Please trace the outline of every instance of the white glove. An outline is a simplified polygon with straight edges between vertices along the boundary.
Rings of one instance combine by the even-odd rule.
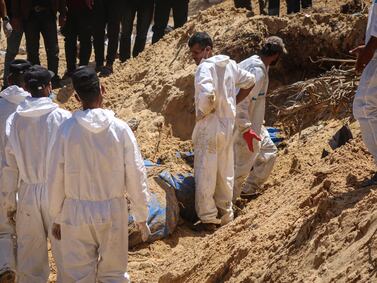
[[[136,224],[138,228],[138,229],[141,233],[143,243],[144,242],[146,242],[151,234],[150,228],[149,227],[146,222],[137,222]]]
[[[3,23],[3,27],[5,36],[8,38],[11,36],[13,30],[12,26],[8,20],[4,20]]]

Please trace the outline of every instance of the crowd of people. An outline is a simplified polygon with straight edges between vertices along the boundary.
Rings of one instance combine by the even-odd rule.
[[[51,100],[52,83],[56,74],[46,68],[23,59],[14,59],[9,64],[7,86],[0,94],[0,282],[47,282],[49,275],[48,239],[51,246],[57,269],[57,282],[130,282],[127,270],[128,238],[128,215],[129,207],[143,241],[147,241],[151,233],[147,223],[149,194],[145,168],[134,133],[125,122],[115,117],[114,112],[102,108],[103,97],[105,90],[95,69],[86,65],[75,68],[70,75],[77,99],[81,104],[81,109],[71,113],[62,109]],[[195,207],[199,220],[195,225],[200,230],[213,231],[234,220],[233,204],[240,196],[249,194],[266,180],[274,165],[277,150],[263,125],[269,80],[269,70],[288,52],[281,37],[271,36],[265,39],[259,52],[239,63],[224,55],[213,55],[213,40],[206,32],[196,32],[190,38],[188,46],[193,59],[198,66],[195,75],[195,110],[196,122],[192,137],[194,147]],[[365,44],[351,51],[358,56],[355,70],[363,72],[354,103],[354,114],[360,123],[363,140],[377,161],[375,129],[377,61],[377,1],[371,6]],[[376,174],[367,185],[377,185]]]
[[[259,10],[262,15],[279,16],[280,12],[280,0],[258,0],[259,4]],[[297,13],[304,9],[312,7],[312,0],[286,0],[287,14]],[[252,11],[253,9],[251,0],[234,0],[235,7],[240,8],[245,8]]]
[[[61,86],[61,80],[58,73],[59,61],[58,24],[62,34],[65,38],[65,54],[67,66],[64,78],[69,78],[78,65],[88,65],[93,48],[95,55],[96,71],[102,76],[109,76],[113,71],[113,67],[119,48],[119,58],[122,63],[132,57],[135,57],[144,50],[150,26],[153,20],[153,34],[152,43],[158,42],[164,35],[168,27],[169,17],[172,10],[174,22],[174,29],[183,26],[188,18],[188,6],[189,0],[0,0],[1,16],[5,33],[7,37],[7,47],[4,70],[4,84],[3,88],[7,87],[7,79],[9,72],[9,64],[17,56],[23,35],[25,35],[27,57],[29,62],[40,65],[39,51],[41,34],[43,38],[47,57],[47,68],[55,74],[52,80],[53,89]],[[136,27],[136,36],[133,46],[131,46],[133,30],[135,18],[137,18]],[[107,50],[105,55],[105,42],[107,42]],[[77,54],[80,62],[76,62]]]

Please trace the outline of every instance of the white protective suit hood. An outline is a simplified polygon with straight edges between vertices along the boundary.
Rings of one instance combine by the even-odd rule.
[[[25,100],[26,97],[30,97],[30,94],[23,89],[15,85],[12,85],[7,88],[0,93],[0,97],[1,97],[11,103],[18,105]]]
[[[91,132],[96,133],[98,133],[108,128],[114,118],[114,112],[107,110],[99,108],[95,108],[97,109],[90,109],[83,111],[77,111],[73,114],[74,118],[78,121],[79,124]]]
[[[35,98],[31,97],[27,97],[24,102],[22,102],[19,106],[16,111],[20,116],[29,117],[39,117],[51,112],[58,108],[57,104],[53,103],[51,99],[47,97]]]
[[[230,59],[230,57],[225,55],[216,55],[207,59],[203,59],[201,62],[201,63],[206,62],[213,63],[218,66],[223,67],[224,67],[229,63]]]

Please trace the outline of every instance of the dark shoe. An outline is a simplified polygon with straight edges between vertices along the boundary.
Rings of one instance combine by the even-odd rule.
[[[53,89],[60,88],[61,88],[61,80],[59,76],[57,75],[55,75],[51,80],[52,87]]]
[[[15,283],[16,275],[15,277],[15,272],[9,270],[7,271],[6,271],[0,275],[0,283]]]
[[[112,74],[113,72],[113,68],[114,67],[110,66],[106,65],[108,66],[103,67],[101,71],[100,72],[99,76],[102,77],[106,77]]]
[[[101,72],[104,67],[103,65],[96,65],[95,70],[97,73]]]
[[[372,186],[377,185],[377,173],[375,173],[374,176],[373,175],[370,179],[364,180],[364,181],[360,183],[360,187],[362,188]]]
[[[214,232],[221,226],[211,223],[203,223],[199,221],[193,225],[192,229],[195,231],[201,231]]]

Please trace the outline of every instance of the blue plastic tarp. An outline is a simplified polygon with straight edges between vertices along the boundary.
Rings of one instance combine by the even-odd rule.
[[[167,171],[164,171],[159,174],[159,177],[163,180],[170,186],[174,189],[180,210],[180,214],[183,219],[193,222],[196,222],[198,218],[196,214],[195,207],[195,180],[193,175],[189,173],[185,174],[180,174],[174,175]]]

